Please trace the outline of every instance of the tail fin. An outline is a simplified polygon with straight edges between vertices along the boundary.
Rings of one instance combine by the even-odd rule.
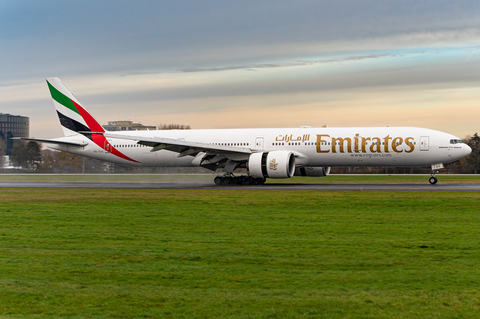
[[[78,134],[78,132],[105,132],[102,126],[89,114],[72,93],[63,83],[59,78],[50,78],[46,80],[58,114],[65,136],[72,136]]]

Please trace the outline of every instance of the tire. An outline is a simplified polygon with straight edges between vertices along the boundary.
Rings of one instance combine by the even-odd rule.
[[[434,185],[435,184],[439,181],[438,180],[437,178],[432,176],[429,180],[430,184]]]
[[[223,178],[218,176],[214,178],[214,182],[216,185],[220,185],[223,184]]]
[[[265,179],[263,178],[255,178],[253,183],[255,184],[253,185],[263,185],[265,183]]]

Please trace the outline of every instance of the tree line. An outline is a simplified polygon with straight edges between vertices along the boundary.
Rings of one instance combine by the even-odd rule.
[[[165,168],[136,168],[115,164],[113,164],[68,153],[46,149],[41,151],[41,145],[33,141],[26,142],[22,141],[12,148],[11,160],[14,167],[18,167],[21,171],[31,172],[54,173],[160,173],[164,172]],[[472,148],[472,153],[467,157],[455,162],[445,165],[446,172],[453,174],[480,174],[480,136],[476,132],[473,136],[469,136],[463,140],[468,145]],[[336,167],[332,169],[332,173],[388,173],[392,174],[413,173],[430,173],[430,168],[378,167]],[[0,138],[0,169],[5,166],[5,157],[6,145],[4,141]],[[185,169],[180,169],[178,173],[185,172]]]
[[[176,124],[160,124],[157,126],[159,130],[187,130],[191,129],[190,125]]]

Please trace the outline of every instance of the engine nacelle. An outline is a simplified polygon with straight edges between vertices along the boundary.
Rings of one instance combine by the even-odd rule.
[[[322,177],[326,176],[330,174],[330,167],[299,167],[301,168],[296,168],[295,171],[294,175],[297,176],[303,176],[318,177]]]
[[[295,157],[293,153],[288,151],[273,151],[269,152],[260,152],[251,154],[248,163],[248,168],[250,175],[256,178],[262,178],[266,177],[271,178],[289,178],[293,176],[295,169]]]

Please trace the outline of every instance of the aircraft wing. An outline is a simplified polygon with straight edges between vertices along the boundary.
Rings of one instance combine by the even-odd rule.
[[[152,147],[151,152],[162,150],[167,150],[179,153],[178,157],[189,156],[187,155],[194,156],[201,152],[211,155],[219,156],[225,158],[239,161],[248,159],[249,155],[255,152],[255,150],[246,147],[236,146],[224,146],[205,143],[186,141],[179,139],[174,139],[159,137],[149,137],[108,133],[106,132],[102,134],[107,138],[113,138],[137,141],[138,144],[144,145]]]
[[[88,143],[84,142],[75,142],[60,140],[40,139],[31,138],[19,137],[15,137],[10,139],[20,140],[33,141],[43,143],[52,144],[56,144],[65,145],[82,147],[88,145]]]

